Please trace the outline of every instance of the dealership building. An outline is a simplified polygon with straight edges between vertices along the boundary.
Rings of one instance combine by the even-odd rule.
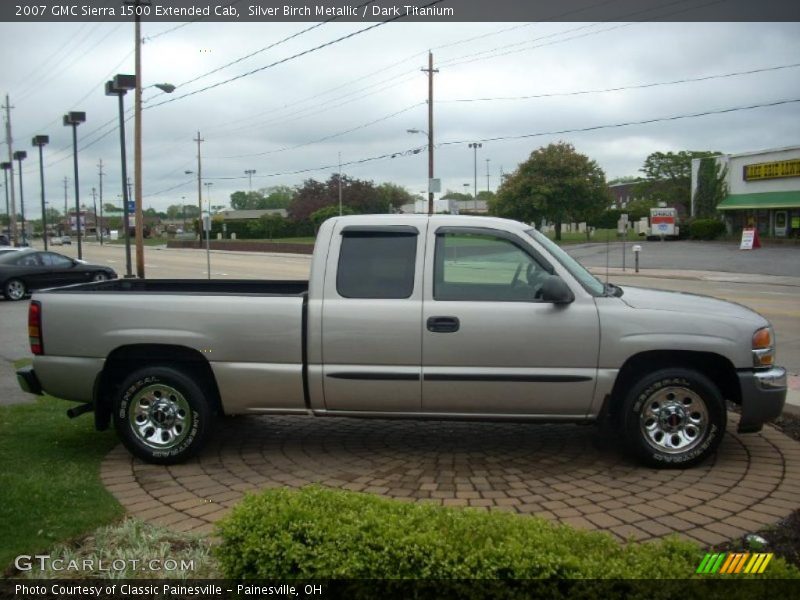
[[[762,237],[800,237],[800,146],[745,153],[720,155],[714,159],[726,172],[727,196],[716,207],[724,216],[729,232],[735,233],[748,226],[755,226]],[[694,214],[694,201],[701,159],[693,159],[692,164],[692,214]]]

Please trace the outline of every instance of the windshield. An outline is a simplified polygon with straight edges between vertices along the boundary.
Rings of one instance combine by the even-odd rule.
[[[596,278],[577,261],[546,236],[534,229],[530,229],[525,232],[545,248],[561,265],[569,271],[572,276],[576,278],[587,291],[596,296],[604,295],[605,289],[605,285]]]

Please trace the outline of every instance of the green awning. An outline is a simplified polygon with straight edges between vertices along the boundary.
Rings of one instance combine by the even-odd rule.
[[[770,192],[762,193],[742,194],[728,195],[717,207],[718,210],[764,209],[779,209],[800,208],[800,190],[796,191]]]

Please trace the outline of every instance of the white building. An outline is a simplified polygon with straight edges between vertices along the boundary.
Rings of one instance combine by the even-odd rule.
[[[723,211],[730,230],[735,232],[745,226],[756,226],[761,236],[780,237],[800,237],[800,147],[792,147],[753,152],[716,156],[716,163],[727,169],[726,180],[729,195],[717,206],[717,210]],[[692,214],[694,214],[694,199],[698,181],[698,175],[701,159],[693,159],[692,164]]]

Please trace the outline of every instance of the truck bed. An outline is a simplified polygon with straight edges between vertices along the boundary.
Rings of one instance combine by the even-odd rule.
[[[308,292],[309,283],[304,280],[256,280],[182,279],[118,279],[106,281],[81,284],[46,290],[50,293],[101,293],[118,292],[141,293],[196,294],[204,294],[267,295],[300,296]]]

